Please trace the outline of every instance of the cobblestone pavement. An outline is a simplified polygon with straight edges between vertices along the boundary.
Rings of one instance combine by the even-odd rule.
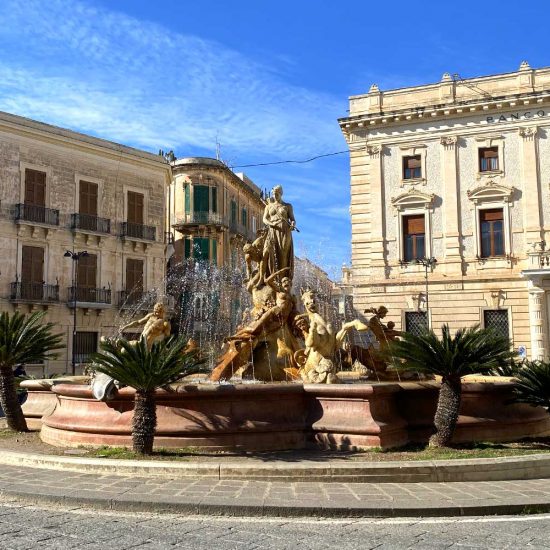
[[[141,550],[184,549],[251,550],[256,549],[336,549],[340,550],[357,549],[498,549],[522,547],[532,549],[550,549],[550,515],[424,519],[336,519],[228,518],[163,514],[111,512],[54,506],[25,506],[0,500],[0,550],[42,549],[46,550],[69,549],[103,550],[108,547],[116,550],[137,549]]]
[[[226,513],[233,515],[328,516],[346,516],[471,515],[550,510],[550,479],[489,482],[411,483],[375,483],[267,482],[239,480],[234,481],[203,478],[192,480],[179,480],[111,475],[102,475],[3,465],[0,471],[0,494],[7,496],[18,496],[30,503],[49,502],[53,501],[76,505],[84,505],[116,510],[161,511],[188,513]]]

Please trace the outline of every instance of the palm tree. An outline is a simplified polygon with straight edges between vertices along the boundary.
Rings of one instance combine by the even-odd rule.
[[[36,312],[28,317],[18,312],[10,316],[6,311],[0,314],[0,403],[6,416],[8,428],[17,431],[29,431],[17,396],[14,369],[17,365],[40,362],[56,357],[52,352],[63,347],[61,343],[62,335],[52,333],[53,323],[40,324],[45,314],[44,312]]]
[[[514,388],[515,397],[513,402],[526,403],[535,406],[543,406],[550,414],[550,362],[540,361],[525,361],[513,374],[516,384]]]
[[[489,329],[483,329],[478,326],[459,330],[452,336],[448,325],[443,325],[441,339],[431,330],[427,330],[419,336],[404,332],[401,339],[391,342],[388,351],[396,367],[400,369],[412,370],[416,372],[442,376],[442,381],[434,421],[436,431],[429,440],[429,445],[437,447],[447,446],[450,442],[458,420],[461,397],[461,377],[470,374],[485,374],[500,366],[510,363],[516,353],[511,349],[510,342],[507,337],[500,335]]]
[[[155,390],[188,375],[206,371],[203,360],[199,358],[198,350],[186,351],[187,341],[182,337],[173,337],[153,345],[149,350],[146,341],[143,337],[136,343],[121,339],[116,341],[106,340],[100,343],[100,352],[93,356],[93,368],[98,372],[106,374],[124,385],[132,387],[136,390],[134,401],[134,412],[132,426],[133,451],[146,455],[152,454],[155,430],[157,423]]]

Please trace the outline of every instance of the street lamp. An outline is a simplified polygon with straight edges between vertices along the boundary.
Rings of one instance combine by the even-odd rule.
[[[76,372],[76,358],[75,353],[76,331],[76,312],[77,290],[77,277],[76,279],[78,261],[83,257],[89,256],[87,251],[74,252],[74,248],[72,251],[68,250],[64,253],[64,257],[73,259],[72,268],[72,281],[73,303],[73,329],[72,352],[72,375],[74,376]]]
[[[431,328],[429,305],[428,277],[428,268],[432,273],[434,267],[437,262],[437,258],[431,257],[429,258],[417,258],[410,263],[415,264],[419,264],[425,267],[425,277],[426,299],[426,307],[427,321],[428,329]]]

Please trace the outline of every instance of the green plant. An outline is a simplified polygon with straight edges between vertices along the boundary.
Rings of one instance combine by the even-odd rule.
[[[540,361],[524,361],[521,367],[517,369],[514,375],[516,383],[514,387],[514,402],[525,403],[535,406],[543,406],[550,414],[550,362]]]
[[[144,337],[134,344],[122,339],[115,342],[107,340],[100,343],[100,352],[93,356],[94,370],[110,376],[122,384],[135,389],[134,410],[132,429],[133,450],[140,454],[152,454],[155,430],[157,422],[155,389],[168,385],[184,376],[207,371],[203,360],[198,357],[198,350],[186,352],[187,339],[183,337],[173,337],[153,345],[149,350]]]
[[[508,339],[488,329],[482,329],[477,326],[458,330],[453,337],[448,325],[443,325],[441,339],[431,329],[418,336],[404,332],[401,339],[391,342],[387,353],[396,368],[416,371],[422,373],[442,376],[442,381],[434,421],[436,431],[430,438],[430,446],[447,446],[450,442],[458,420],[461,397],[461,377],[470,374],[484,374],[511,362],[516,353],[512,350]]]
[[[45,314],[44,312],[36,312],[27,317],[17,311],[11,316],[6,312],[0,314],[0,404],[5,414],[8,427],[16,431],[27,431],[27,425],[17,397],[14,369],[17,365],[40,362],[56,357],[52,352],[63,347],[61,343],[62,334],[52,334],[53,323],[40,324]]]

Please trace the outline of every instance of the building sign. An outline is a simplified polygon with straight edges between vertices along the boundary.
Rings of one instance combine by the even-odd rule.
[[[499,116],[490,116],[486,117],[487,123],[510,122],[517,120],[522,120],[534,118],[539,118],[548,116],[550,113],[540,109],[536,111],[533,110],[529,111],[512,113],[502,114]]]

